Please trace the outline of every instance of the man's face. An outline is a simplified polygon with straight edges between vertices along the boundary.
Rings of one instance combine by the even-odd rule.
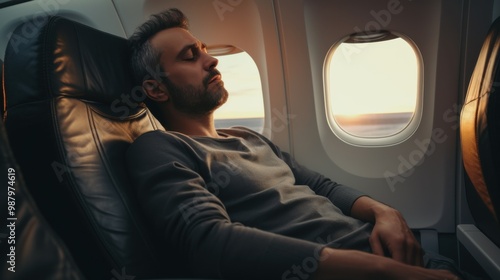
[[[227,101],[228,95],[220,74],[216,68],[218,61],[217,59],[207,54],[205,45],[191,35],[190,31],[180,28],[171,28],[162,31],[153,36],[150,41],[153,47],[161,52],[160,63],[166,73],[167,77],[164,82],[169,94],[170,99],[175,108],[185,113],[197,115],[204,115],[212,112]]]

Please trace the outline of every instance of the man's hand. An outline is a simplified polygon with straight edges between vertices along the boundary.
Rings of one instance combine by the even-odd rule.
[[[403,263],[412,265],[423,266],[423,252],[420,245],[406,223],[400,212],[386,205],[376,201],[368,197],[360,197],[354,203],[351,210],[351,216],[364,221],[373,223],[374,227],[370,239],[370,243],[373,253],[382,256],[387,255],[395,260]]]
[[[423,252],[420,245],[407,225],[402,216],[399,212],[393,209],[389,209],[380,213],[375,219],[375,224],[370,239],[370,244],[374,254],[383,256],[387,254],[395,260],[408,264],[413,265],[423,266]]]

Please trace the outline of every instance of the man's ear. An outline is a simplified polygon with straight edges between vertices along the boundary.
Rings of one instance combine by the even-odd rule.
[[[162,84],[155,80],[145,80],[142,85],[145,91],[149,98],[157,102],[164,102],[168,100],[169,96],[166,87]]]

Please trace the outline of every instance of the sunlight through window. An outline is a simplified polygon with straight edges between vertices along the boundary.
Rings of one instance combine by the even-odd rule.
[[[255,63],[248,53],[242,51],[233,54],[221,55],[214,55],[219,61],[217,68],[221,72],[225,87],[230,95],[227,102],[214,113],[216,128],[225,128],[233,126],[245,126],[258,132],[263,131],[264,119],[264,108],[262,88],[259,72]]]
[[[389,33],[391,38],[372,42],[357,42],[350,37],[332,48],[327,58],[325,71],[327,112],[331,126],[338,137],[351,139],[356,138],[380,138],[389,137],[403,132],[413,119],[419,106],[420,90],[420,72],[419,58],[415,50],[407,40]]]

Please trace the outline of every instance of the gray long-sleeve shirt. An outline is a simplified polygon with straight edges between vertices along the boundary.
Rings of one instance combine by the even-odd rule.
[[[229,279],[302,279],[317,268],[320,250],[326,244],[331,247],[369,250],[367,239],[371,229],[370,225],[349,217],[351,205],[363,194],[355,190],[336,183],[301,166],[262,135],[243,128],[234,128],[217,131],[225,138],[190,137],[180,133],[157,131],[147,133],[138,138],[130,147],[127,157],[130,172],[138,193],[139,202],[159,235],[165,242],[166,250],[187,265],[190,274],[195,277],[211,277]]]

